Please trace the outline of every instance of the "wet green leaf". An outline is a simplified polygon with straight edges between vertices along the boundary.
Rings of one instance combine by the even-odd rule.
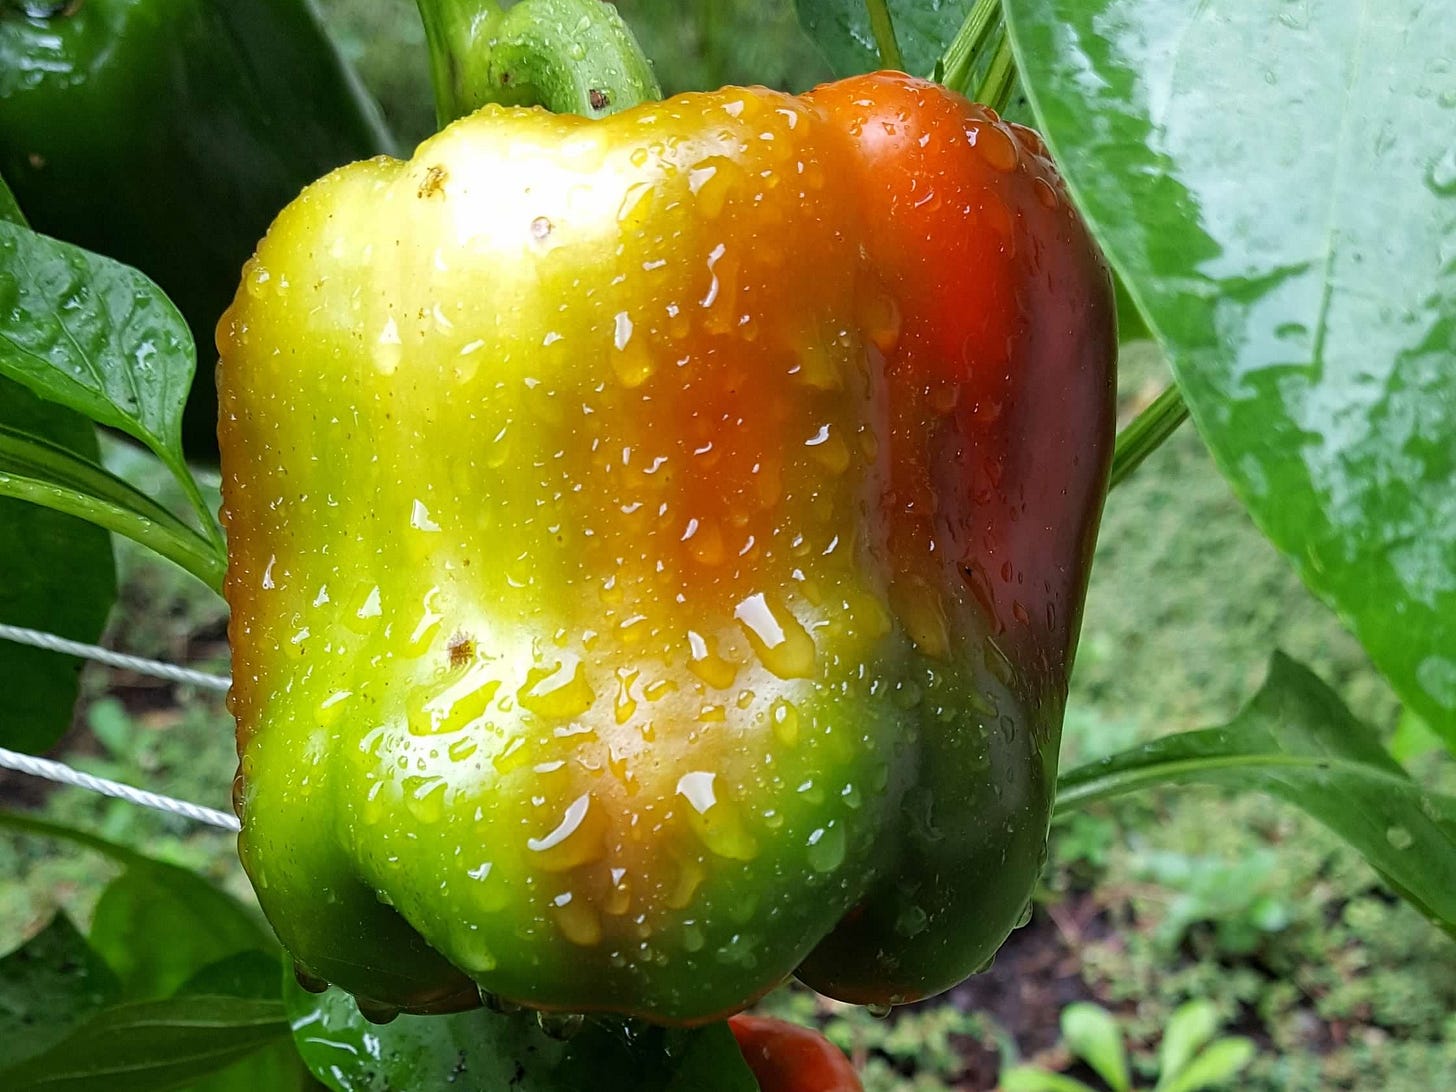
[[[0,959],[0,1072],[42,1052],[64,1039],[72,1029],[118,996],[121,987],[111,970],[64,915],[57,915],[48,926],[19,948]]]
[[[590,1021],[571,1039],[562,1043],[541,1033],[533,1014],[502,1015],[481,1009],[450,1016],[402,1017],[378,1027],[361,1018],[351,996],[334,988],[314,996],[290,984],[285,995],[298,1049],[317,1079],[338,1092],[386,1092],[401,1088],[451,1088],[453,1092],[491,1092],[509,1087],[514,1092],[577,1092],[588,1087],[595,1092],[753,1092],[758,1087],[725,1023],[688,1031],[619,1022]]]
[[[1379,5],[1343,0],[1315,5],[1149,0],[1008,0],[1006,7],[1026,92],[1076,199],[1167,353],[1203,438],[1256,521],[1296,566],[1307,584],[1341,613],[1407,703],[1456,746],[1456,376],[1456,95],[1449,68],[1456,53],[1456,25],[1441,5],[1411,0]]]

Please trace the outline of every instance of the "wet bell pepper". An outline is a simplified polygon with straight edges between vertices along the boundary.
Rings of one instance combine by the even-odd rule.
[[[308,980],[342,985],[374,1016],[472,1006],[480,993],[549,1011],[630,1013],[665,1023],[697,1023],[736,1011],[792,973],[832,996],[882,1007],[942,991],[985,963],[1024,913],[1043,857],[1066,684],[1111,450],[1115,332],[1110,277],[1036,135],[931,83],[879,73],[792,97],[756,87],[682,96],[597,121],[489,105],[423,143],[408,163],[380,158],[336,171],[310,188],[273,223],[219,327],[222,457],[243,859],[267,915]]]
[[[390,150],[393,143],[373,105],[326,35],[310,0],[0,0],[0,169],[34,229],[136,265],[161,285],[188,321],[201,357],[184,424],[188,454],[215,459],[216,401],[213,390],[212,331],[237,287],[239,271],[271,220],[308,183],[341,164]]]

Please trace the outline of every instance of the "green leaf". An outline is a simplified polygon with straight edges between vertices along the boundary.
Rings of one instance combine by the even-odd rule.
[[[1219,1040],[1198,1056],[1182,1072],[1178,1078],[1166,1086],[1165,1092],[1197,1092],[1225,1085],[1252,1061],[1257,1049],[1249,1039],[1236,1037]]]
[[[1121,1031],[1112,1015],[1099,1005],[1080,1001],[1068,1006],[1062,1011],[1060,1023],[1063,1037],[1070,1050],[1085,1061],[1115,1092],[1127,1092],[1130,1082],[1127,1060]]]
[[[1184,1003],[1173,1013],[1164,1032],[1159,1052],[1159,1080],[1154,1092],[1166,1092],[1170,1082],[1181,1073],[1195,1053],[1207,1043],[1219,1029],[1218,1008],[1208,1000],[1200,999]]]
[[[284,992],[298,1050],[318,1080],[340,1092],[382,1092],[406,1088],[451,1088],[453,1092],[490,1092],[507,1087],[515,1092],[575,1092],[586,1087],[596,1092],[754,1092],[757,1086],[725,1022],[692,1030],[590,1020],[576,1036],[564,1043],[544,1036],[531,1013],[504,1016],[481,1009],[449,1016],[402,1016],[383,1026],[370,1025],[360,1016],[351,996],[336,989],[312,996],[289,981]]]
[[[12,224],[24,226],[26,221],[16,202],[12,192],[2,178],[0,178],[0,221]]]
[[[43,397],[75,409],[96,421],[128,433],[158,453],[170,465],[181,462],[180,441],[181,416],[195,365],[194,347],[184,320],[161,291],[137,269],[13,224],[0,224],[0,371]]]
[[[1076,1079],[1028,1065],[1021,1065],[1002,1072],[997,1086],[1000,1092],[1095,1092],[1089,1086]]]
[[[11,1067],[52,1047],[96,1011],[117,998],[121,986],[107,965],[89,946],[67,917],[58,914],[49,925],[19,948],[0,959],[0,1070]]]
[[[1351,715],[1336,695],[1313,674],[1281,654],[1275,654],[1265,685],[1235,719],[1223,727],[1172,735],[1068,772],[1058,782],[1057,812],[1061,815],[1088,803],[1159,784],[1199,782],[1263,791],[1303,809],[1352,845],[1402,895],[1439,926],[1456,936],[1456,799],[1425,791],[1382,748],[1374,732]]]
[[[210,537],[217,538],[214,523],[185,464],[181,448],[181,418],[195,368],[195,350],[185,321],[157,286],[137,270],[106,257],[32,232],[20,224],[0,222],[0,373],[25,386],[37,396],[75,410],[101,424],[126,432],[152,449],[183,483]]]
[[[110,542],[100,528],[129,537],[185,570],[215,590],[220,590],[227,562],[222,544],[205,539],[165,508],[103,468],[34,433],[0,425],[0,497],[15,499],[1,502],[7,509],[24,510],[23,520],[35,521],[35,505],[61,515],[51,515],[101,538],[110,552]],[[0,390],[44,408],[46,413],[74,418],[94,447],[94,429],[80,417],[53,404],[41,402],[16,385],[0,377]],[[51,581],[59,581],[67,573],[49,566]],[[27,567],[40,569],[48,567],[36,565],[33,551],[27,555]],[[75,582],[68,579],[64,587],[74,589]],[[88,527],[71,516],[96,526]]]
[[[178,868],[155,864],[130,868],[103,891],[94,913],[89,941],[120,976],[127,999],[166,997],[206,966],[231,955],[257,950],[270,943],[251,916],[236,902],[196,874]]]
[[[199,996],[127,1004],[106,1009],[48,1051],[0,1074],[0,1086],[11,1092],[96,1092],[167,1092],[222,1069],[288,1036],[289,1027],[281,1001]]]
[[[280,997],[284,959],[279,952],[253,949],[234,953],[202,967],[186,980],[176,991],[177,996],[192,994],[268,999]]]
[[[836,76],[842,77],[881,68],[879,53],[864,0],[795,0],[801,23],[825,54]],[[907,71],[922,76],[929,76],[970,10],[973,0],[889,0],[888,5]]]
[[[69,515],[10,498],[5,436],[21,428],[59,458],[82,462],[72,451],[94,458],[98,449],[94,426],[74,412],[39,399],[19,385],[0,377],[0,573],[0,622],[36,629],[92,644],[100,638],[116,594],[115,567],[109,535],[100,528]],[[45,752],[69,728],[83,664],[75,658],[0,640],[0,691],[7,695],[6,711],[0,719],[0,745],[31,753]]]
[[[1025,89],[1074,196],[1168,355],[1199,430],[1257,523],[1295,565],[1308,585],[1337,609],[1405,700],[1456,748],[1456,374],[1456,101],[1444,69],[1456,52],[1456,24],[1443,7],[1418,0],[1336,0],[1316,5],[1275,5],[1219,0],[1195,4],[1148,0],[1006,0]]]

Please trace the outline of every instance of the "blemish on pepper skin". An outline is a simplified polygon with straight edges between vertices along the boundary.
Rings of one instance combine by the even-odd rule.
[[[449,665],[452,669],[462,667],[474,659],[476,648],[474,639],[462,631],[453,635],[447,644],[447,650]]]
[[[448,177],[448,173],[444,167],[439,165],[433,165],[427,169],[425,176],[418,190],[418,198],[425,199],[439,195],[443,195],[445,182]]]

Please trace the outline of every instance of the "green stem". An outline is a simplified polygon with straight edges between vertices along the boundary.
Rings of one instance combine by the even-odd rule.
[[[58,446],[16,430],[0,427],[0,495],[28,501],[87,521],[140,543],[188,572],[220,593],[227,559],[220,544],[208,540],[150,498],[116,476]]]
[[[982,103],[999,112],[1004,111],[1012,96],[1017,76],[1016,64],[1009,37],[1002,27],[996,37],[997,43],[985,73],[975,93],[970,96],[974,101]]]
[[[973,73],[983,64],[994,33],[1002,27],[1001,0],[977,0],[941,60],[942,77],[941,81],[944,86],[963,95],[968,94]]]
[[[1129,477],[1141,463],[1168,439],[1188,417],[1188,409],[1176,384],[1171,384],[1117,436],[1110,474],[1109,489],[1117,486]]]
[[[872,30],[879,53],[879,62],[882,68],[904,72],[904,62],[886,0],[866,0],[866,6]]]
[[[183,461],[175,461],[169,460],[164,461],[181,486],[190,505],[197,516],[206,538],[217,551],[225,555],[226,549],[226,542],[216,514],[207,502],[195,477]]]
[[[552,111],[597,118],[662,96],[646,56],[613,4],[595,0],[523,0],[505,9],[495,0],[417,0],[429,47],[437,117],[442,126],[489,103],[524,106],[542,106]]]

